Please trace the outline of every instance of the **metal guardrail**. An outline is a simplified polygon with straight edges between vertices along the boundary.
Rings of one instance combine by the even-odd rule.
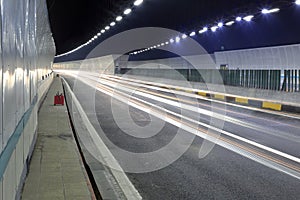
[[[160,78],[164,78],[175,79],[184,78],[189,81],[198,82],[203,82],[215,84],[222,84],[214,81],[216,80],[212,77],[218,73],[222,78],[224,85],[251,88],[271,90],[277,91],[296,92],[300,92],[300,70],[238,70],[229,70],[225,69],[220,70],[208,69],[175,69],[177,70],[169,69],[140,69],[142,68],[134,69],[128,68],[124,68],[119,71],[119,74],[139,75],[143,76],[147,76]],[[203,76],[205,76],[205,81],[203,77]]]

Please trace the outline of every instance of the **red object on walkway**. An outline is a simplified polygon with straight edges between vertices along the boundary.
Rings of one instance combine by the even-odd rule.
[[[54,96],[54,105],[64,105],[64,96],[62,94],[58,95],[58,94]]]

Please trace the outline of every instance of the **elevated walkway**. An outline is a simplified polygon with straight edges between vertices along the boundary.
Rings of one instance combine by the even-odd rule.
[[[31,161],[29,171],[23,190],[21,198],[24,200],[47,199],[51,200],[56,199],[73,199],[94,199],[94,195],[91,188],[90,184],[74,139],[72,130],[70,124],[66,105],[62,106],[54,106],[53,98],[58,90],[61,94],[63,91],[61,79],[56,77],[53,82],[41,107],[38,116],[38,136]]]

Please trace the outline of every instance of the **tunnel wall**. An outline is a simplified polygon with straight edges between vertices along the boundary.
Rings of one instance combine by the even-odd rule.
[[[117,60],[115,56],[110,56],[115,60],[110,62],[108,70],[109,74],[125,74],[129,75],[162,78],[180,80],[186,80],[194,82],[203,82],[213,84],[221,84],[240,87],[290,92],[300,91],[300,44],[291,45],[241,50],[217,52],[213,54],[188,56],[173,58],[162,59],[143,61],[126,61],[122,58],[129,60],[127,56],[121,56]],[[56,69],[78,69],[81,64],[81,70],[93,72],[98,72],[103,73],[103,60],[107,57],[103,57],[89,60],[54,64]]]
[[[223,65],[227,65],[231,69],[250,69],[254,70],[267,69],[279,69],[283,70],[294,69],[300,69],[300,44],[296,44],[294,45],[281,46],[262,48],[250,49],[230,51],[219,52],[215,52],[216,62],[218,66]]]
[[[293,45],[289,45],[263,48],[229,51],[217,52],[212,55],[196,56],[192,56],[144,61],[136,61],[128,62],[127,66],[120,70],[120,74],[123,74],[139,76],[144,76],[173,79],[182,79],[180,75],[186,80],[196,82],[204,82],[214,84],[220,84],[250,88],[264,89],[291,92],[300,91],[300,44]],[[222,76],[222,81],[214,79],[218,76]]]
[[[27,170],[30,155],[36,138],[37,124],[37,113],[41,100],[51,83],[53,75],[51,70],[55,53],[55,47],[50,28],[47,9],[46,0],[4,0],[0,2],[0,39],[1,37],[0,48],[1,54],[0,61],[1,65],[0,72],[0,116],[1,114],[0,126],[0,200],[17,199],[20,197],[20,193]]]
[[[97,58],[92,58],[83,60],[68,62],[55,63],[52,67],[56,70],[65,70],[78,71],[87,73],[91,72],[92,73],[103,74],[101,73],[112,75],[115,73],[115,62],[114,58],[117,57],[114,55],[108,55],[110,56],[106,56]]]

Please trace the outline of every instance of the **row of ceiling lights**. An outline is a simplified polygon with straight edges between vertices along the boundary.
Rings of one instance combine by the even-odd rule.
[[[105,27],[103,29],[87,42],[84,44],[66,53],[55,56],[56,58],[65,56],[77,51],[93,42],[95,40],[103,34],[108,31],[113,27],[119,22],[123,20],[123,15],[118,15],[115,20]],[[202,34],[210,30],[213,32],[217,32],[216,31],[224,26],[231,26],[237,22],[245,21],[247,22],[251,22],[254,17],[254,15],[250,15],[243,17],[239,16],[234,20],[226,22],[227,23],[220,22],[216,25],[213,26],[209,28],[207,27],[203,27],[200,31],[199,29],[199,34]],[[135,55],[161,47],[170,44],[177,42],[176,43],[180,42],[181,39],[185,39],[188,37],[185,33],[181,36],[182,37],[178,36],[174,39],[173,38],[168,41],[162,43],[139,51],[136,51],[132,53],[129,54],[131,55]],[[262,9],[261,12],[263,14],[268,14],[278,12],[281,10],[279,8],[275,8],[273,9]],[[126,8],[123,13],[124,15],[128,15],[132,12],[132,8]],[[143,2],[143,0],[135,0],[134,2],[134,6],[140,6]],[[198,34],[194,31],[189,34],[190,37],[196,36],[194,35]],[[295,4],[300,6],[300,0],[295,0]]]
[[[245,21],[250,23],[255,16],[253,15],[249,15],[244,17],[239,16],[234,19],[236,20],[232,20],[225,23],[224,22],[220,22],[217,24],[213,26],[209,27],[204,27],[200,30],[197,32],[200,34],[202,34],[209,31],[209,30],[212,32],[216,32],[216,31],[224,26],[225,26],[229,27],[238,22]],[[168,41],[160,43],[160,44],[144,49],[130,53],[130,55],[135,55],[149,51],[166,45],[176,43],[174,42],[178,43],[182,40],[186,39],[188,35],[184,34],[183,35],[172,38]],[[265,8],[261,10],[261,13],[265,15],[268,14],[279,12],[280,10],[279,8],[267,9]],[[196,36],[197,33],[194,31],[189,34],[190,37]],[[296,0],[295,3],[296,5],[300,6],[300,0]]]
[[[120,15],[116,17],[115,21],[113,21],[108,25],[103,28],[103,29],[87,42],[84,44],[70,51],[63,54],[62,54],[55,56],[56,58],[65,56],[70,54],[90,44],[91,43],[106,32],[110,30],[113,27],[119,22],[123,20],[123,16],[121,15]],[[133,4],[133,5],[137,7],[141,5],[143,2],[143,0],[135,0]],[[132,11],[132,9],[130,8],[126,8],[123,13],[123,15],[129,15]]]

